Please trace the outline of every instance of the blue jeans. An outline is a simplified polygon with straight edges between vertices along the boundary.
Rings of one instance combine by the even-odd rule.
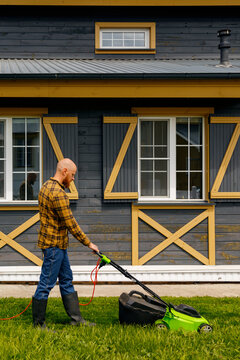
[[[39,300],[48,299],[49,294],[51,290],[55,285],[57,281],[57,277],[59,280],[59,284],[61,295],[66,295],[74,292],[75,291],[72,283],[73,277],[68,257],[67,250],[63,250],[56,247],[51,247],[43,250],[44,258],[40,278],[34,297]]]

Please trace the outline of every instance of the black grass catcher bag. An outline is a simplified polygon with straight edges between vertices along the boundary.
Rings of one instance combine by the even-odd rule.
[[[157,320],[163,318],[166,312],[166,306],[158,300],[134,290],[129,293],[122,293],[119,298],[119,320],[121,324],[137,324],[141,325],[152,324]]]

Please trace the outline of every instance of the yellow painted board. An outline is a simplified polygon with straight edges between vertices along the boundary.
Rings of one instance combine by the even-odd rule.
[[[78,123],[78,117],[43,117],[43,123],[46,124],[74,124]]]
[[[161,6],[171,6],[169,7],[178,6],[240,6],[240,0],[0,0],[0,5],[19,5],[44,6]]]
[[[17,108],[11,107],[13,108],[0,108],[0,116],[41,116],[48,113],[48,108]]]
[[[149,108],[138,107],[136,108],[132,108],[131,111],[133,114],[137,114],[139,116],[207,116],[212,113],[214,113],[214,109],[213,107],[209,108],[195,108],[185,107],[187,108],[181,107],[182,108],[174,107],[161,107],[163,108],[157,107],[153,108],[149,107]]]
[[[40,266],[42,265],[42,260],[33,254],[25,248],[12,239],[8,236],[4,234],[4,233],[0,231],[0,239],[4,241],[6,244],[10,246],[15,250],[28,259],[37,265]]]
[[[208,215],[208,211],[206,210],[185,225],[180,229],[176,232],[168,237],[168,239],[164,240],[164,248],[165,248],[171,244],[197,225],[205,219]],[[146,254],[141,258],[139,260],[139,265],[142,265],[148,261],[162,250],[163,243],[162,243],[158,245],[153,249]]]
[[[36,98],[111,98],[170,98],[235,98],[239,98],[240,88],[240,79],[212,80],[149,80],[125,80],[121,79],[117,80],[52,80],[32,80],[0,80],[0,95],[3,99],[7,97]]]
[[[103,122],[106,124],[121,124],[126,123],[133,124],[137,124],[137,121],[138,119],[139,118],[131,116],[133,117],[105,117],[103,118]]]
[[[138,197],[138,193],[136,192],[109,192],[111,193],[104,192],[104,199],[137,199]]]
[[[169,237],[173,235],[173,234],[161,225],[144,213],[140,211],[139,210],[138,215],[138,216],[149,225],[162,234],[166,237]],[[210,264],[208,259],[193,248],[184,242],[180,239],[177,239],[173,242],[176,244],[191,255],[206,265]],[[168,246],[170,245],[168,239],[165,239],[158,248],[158,253],[163,250]]]
[[[236,124],[240,123],[240,117],[216,117],[212,116],[210,119],[210,122],[214,124],[221,124],[236,123]]]

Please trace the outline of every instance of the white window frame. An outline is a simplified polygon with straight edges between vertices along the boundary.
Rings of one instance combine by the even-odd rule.
[[[168,116],[140,117],[138,119],[138,201],[151,203],[158,202],[174,202],[187,203],[202,202],[206,201],[205,196],[206,183],[205,182],[205,122],[203,116],[186,116],[185,115],[172,117]],[[202,183],[202,199],[177,199],[176,196],[176,148],[176,119],[180,117],[193,118],[202,118]],[[168,131],[169,151],[168,157],[170,160],[168,176],[169,196],[163,196],[159,197],[155,196],[141,196],[141,167],[140,163],[141,159],[141,121],[149,121],[154,121],[158,120],[160,121],[165,120],[169,121]],[[174,136],[170,136],[170,134],[174,134]]]
[[[39,187],[41,186],[42,180],[42,133],[41,118],[37,116],[26,116],[22,115],[20,116],[4,117],[0,117],[0,121],[5,121],[5,160],[5,174],[4,178],[5,188],[5,198],[0,198],[0,205],[5,203],[18,204],[37,204],[39,200],[13,200],[13,158],[12,153],[13,155],[12,132],[12,118],[22,118],[26,119],[31,118],[38,118],[39,120],[40,131],[39,136],[39,150],[40,148],[39,155]]]
[[[150,29],[146,28],[101,28],[100,31],[100,49],[110,50],[113,49],[122,49],[120,50],[128,49],[132,50],[136,49],[149,49],[150,47]],[[120,32],[123,33],[129,32],[134,33],[144,32],[145,34],[145,45],[143,46],[121,46],[123,47],[115,46],[103,46],[102,41],[103,41],[102,36],[103,32],[112,33]]]

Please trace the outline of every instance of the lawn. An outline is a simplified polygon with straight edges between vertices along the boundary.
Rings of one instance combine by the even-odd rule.
[[[89,306],[81,307],[82,313],[87,320],[96,322],[97,326],[93,328],[83,327],[71,327],[68,323],[68,318],[64,311],[61,299],[57,298],[50,298],[48,302],[47,315],[47,323],[49,328],[54,331],[45,331],[33,328],[31,322],[31,306],[21,317],[8,321],[0,321],[0,359],[58,360],[89,359],[100,360],[104,359],[129,360],[144,360],[148,359],[175,360],[185,359],[198,360],[219,360],[224,359],[229,360],[240,359],[240,318],[239,314],[240,308],[239,298],[217,298],[205,297],[183,298],[162,298],[166,301],[176,304],[184,303],[193,306],[208,320],[213,327],[213,333],[207,334],[202,334],[179,331],[162,331],[153,327],[125,326],[120,325],[118,321],[118,298],[100,298],[94,299]],[[26,307],[31,299],[0,298],[0,318],[9,317],[18,313]],[[88,298],[80,298],[80,302],[87,302]]]

